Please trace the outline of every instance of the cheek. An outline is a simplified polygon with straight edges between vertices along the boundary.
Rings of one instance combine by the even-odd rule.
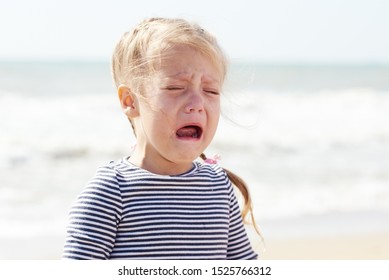
[[[160,136],[164,135],[169,136],[172,134],[176,135],[174,129],[175,123],[174,112],[174,108],[168,106],[162,102],[151,102],[148,106],[147,114],[145,118],[153,131],[150,132]]]
[[[212,119],[215,119],[217,124],[218,121],[220,116],[220,101],[215,101],[210,104],[209,114],[211,115]]]

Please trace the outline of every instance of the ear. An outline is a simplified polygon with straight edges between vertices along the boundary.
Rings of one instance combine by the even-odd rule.
[[[132,118],[139,116],[139,109],[137,97],[128,87],[124,85],[120,85],[118,88],[118,95],[123,111],[127,117]]]

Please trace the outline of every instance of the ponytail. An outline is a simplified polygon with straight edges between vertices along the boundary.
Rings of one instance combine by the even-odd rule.
[[[262,236],[258,227],[255,221],[252,208],[252,203],[251,198],[247,184],[239,176],[232,172],[227,169],[223,168],[232,184],[239,190],[243,197],[244,201],[243,210],[242,208],[241,214],[242,218],[245,223],[247,223],[248,214],[249,216],[249,220],[253,226],[258,235],[262,237]],[[207,160],[207,158],[203,152],[199,157],[205,161]]]

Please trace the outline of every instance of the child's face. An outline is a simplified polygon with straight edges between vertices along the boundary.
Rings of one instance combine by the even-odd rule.
[[[137,146],[133,156],[132,162],[152,172],[171,175],[184,172],[191,168],[192,161],[198,157],[206,148],[213,138],[217,128],[220,112],[220,95],[222,79],[220,71],[211,61],[194,49],[186,46],[176,46],[163,53],[163,58],[156,74],[145,86],[144,98],[139,98],[139,116],[134,119],[137,137]]]

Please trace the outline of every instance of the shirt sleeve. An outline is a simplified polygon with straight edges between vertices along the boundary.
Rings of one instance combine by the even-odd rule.
[[[231,183],[228,179],[229,188],[230,206],[229,231],[228,236],[227,259],[244,260],[253,259],[257,259],[258,255],[253,250],[242,220],[241,213],[237,199]]]
[[[115,170],[109,166],[98,168],[95,176],[87,185],[78,197],[69,214],[69,221],[67,229],[67,234],[62,257],[64,259],[108,259],[115,243],[115,239],[118,225],[121,218],[122,206],[122,202],[120,190]]]

